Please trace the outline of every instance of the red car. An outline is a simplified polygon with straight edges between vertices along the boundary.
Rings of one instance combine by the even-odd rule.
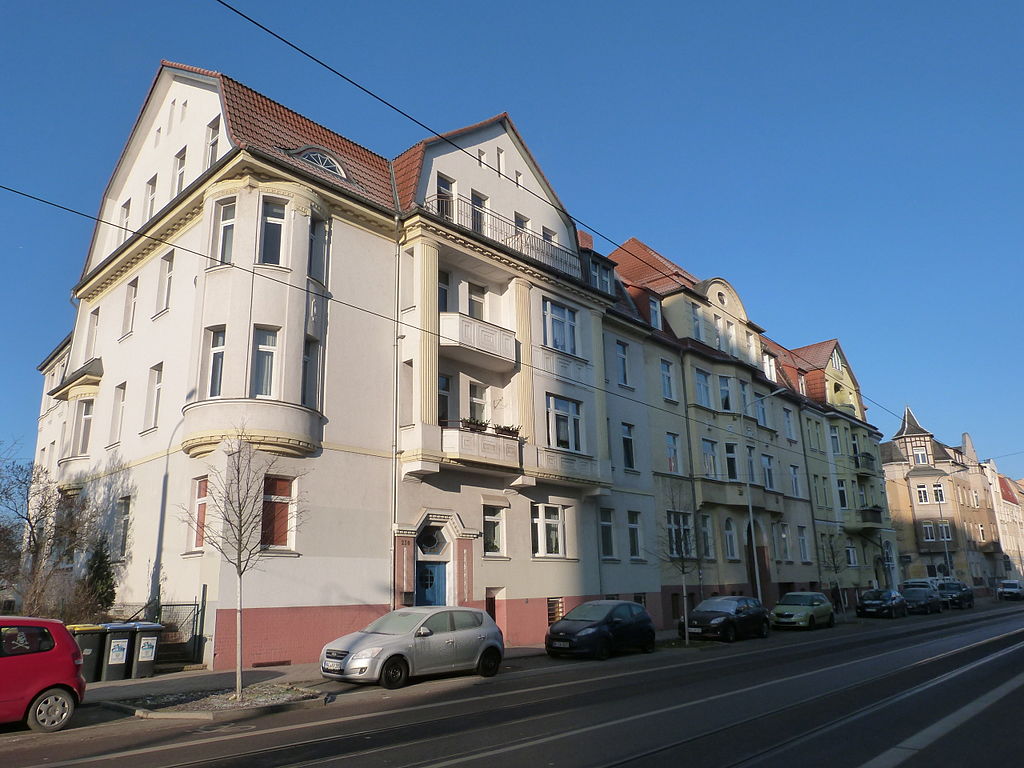
[[[33,730],[51,732],[63,728],[84,696],[86,685],[81,673],[82,655],[76,642],[61,621],[51,619],[0,616],[0,723],[24,721]]]

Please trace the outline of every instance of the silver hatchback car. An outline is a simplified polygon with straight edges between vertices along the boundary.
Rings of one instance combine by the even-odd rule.
[[[319,657],[323,678],[353,682],[376,682],[388,689],[400,688],[413,676],[443,673],[462,670],[476,670],[481,676],[490,677],[498,672],[504,653],[502,632],[487,613],[474,608],[446,606],[401,608],[382,616],[363,629],[336,639],[324,646]]]

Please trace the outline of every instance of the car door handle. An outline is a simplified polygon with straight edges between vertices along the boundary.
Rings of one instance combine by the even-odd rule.
[[[452,639],[444,640],[445,644],[452,645],[454,644],[454,640]]]
[[[487,636],[483,635],[479,635],[475,637],[477,638],[475,639],[481,640],[485,640]]]

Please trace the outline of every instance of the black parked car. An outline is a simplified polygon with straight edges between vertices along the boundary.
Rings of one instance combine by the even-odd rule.
[[[949,607],[964,608],[970,608],[974,607],[975,599],[974,593],[972,588],[961,582],[941,582],[938,587],[938,592],[940,597]]]
[[[857,617],[878,616],[885,616],[892,618],[908,615],[908,608],[906,600],[900,592],[893,590],[876,590],[867,590],[862,594],[856,607],[856,613]]]
[[[930,614],[934,612],[941,613],[943,608],[943,601],[939,593],[935,590],[923,587],[912,587],[904,589],[902,593],[906,603],[907,611],[913,613],[923,613]]]
[[[634,602],[617,600],[597,600],[581,604],[570,611],[560,620],[550,626],[545,639],[545,650],[550,657],[557,657],[563,655],[589,655],[599,659],[607,659],[613,652],[626,648],[636,648],[648,653],[655,650],[655,632],[652,619],[642,605]]]
[[[732,642],[739,637],[747,636],[768,637],[770,625],[767,611],[758,599],[741,596],[720,596],[703,600],[689,615],[688,627],[690,635],[702,637],[716,637],[725,642]],[[680,637],[684,636],[685,628],[681,619],[678,627]]]

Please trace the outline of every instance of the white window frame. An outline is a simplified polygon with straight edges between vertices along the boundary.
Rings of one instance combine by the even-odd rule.
[[[802,562],[810,562],[809,550],[806,526],[797,526],[798,538],[798,545],[799,555]]]
[[[85,361],[93,360],[96,355],[96,351],[100,313],[100,308],[98,307],[89,313],[87,320],[86,335]]]
[[[576,310],[545,297],[542,302],[543,318],[543,344],[547,347],[576,356]],[[558,337],[560,333],[563,337],[560,346]]]
[[[663,359],[660,362],[662,393],[664,399],[672,401],[676,400],[674,389],[674,369],[673,362]]]
[[[312,409],[317,409],[319,405],[321,346],[320,341],[310,335],[304,339],[301,384],[301,404]]]
[[[783,408],[783,413],[784,433],[787,439],[796,440],[794,428],[793,411],[788,408]]]
[[[922,533],[923,541],[928,542],[932,542],[936,541],[933,523],[929,521],[922,522]]]
[[[711,479],[718,479],[717,466],[717,442],[702,437],[701,442],[702,463],[705,477]]]
[[[928,463],[927,454],[927,448],[923,446],[916,446],[912,448],[914,463],[919,465]]]
[[[253,349],[250,370],[251,374],[250,389],[250,397],[260,399],[273,399],[277,390],[275,363],[278,346],[278,337],[279,329],[270,327],[254,326],[252,336]],[[268,334],[260,341],[260,334]]]
[[[95,401],[91,398],[77,400],[75,415],[74,444],[72,455],[77,456],[85,456],[89,454],[89,446],[91,441],[93,422],[95,414]]]
[[[727,559],[734,560],[738,559],[738,550],[735,526],[731,518],[726,518],[723,525],[725,546],[725,554]]]
[[[487,421],[489,416],[489,405],[488,388],[485,384],[475,381],[468,381],[468,416],[472,419],[479,421]]]
[[[846,484],[846,479],[837,479],[837,489],[839,505],[841,509],[848,509],[848,498]]]
[[[123,313],[121,338],[123,338],[132,333],[134,326],[138,296],[138,277],[126,283],[124,312]]]
[[[702,556],[706,560],[715,560],[715,550],[714,533],[712,515],[703,512],[700,516],[700,533],[703,552]]]
[[[548,393],[546,397],[546,410],[549,447],[579,453],[584,452],[585,442],[585,437],[583,425],[582,403],[571,399]],[[566,446],[558,446],[558,425],[564,420],[568,438]]]
[[[634,425],[622,421],[621,426],[621,435],[623,454],[623,469],[636,470],[636,446],[634,438]]]
[[[731,392],[731,382],[732,378],[728,376],[718,375],[720,410],[728,412],[732,411]]]
[[[160,271],[158,289],[157,314],[169,309],[173,282],[174,260],[174,252],[173,250],[161,257],[160,264]]]
[[[262,265],[277,266],[283,266],[285,262],[286,242],[286,224],[288,216],[288,206],[286,201],[275,198],[265,198],[261,200],[260,215],[260,241],[258,251],[258,263]],[[272,226],[278,229],[276,250],[271,247],[272,240],[267,234]],[[278,217],[277,209],[281,209]]]
[[[859,563],[857,551],[856,547],[851,538],[847,537],[845,546],[847,567],[858,567]]]
[[[600,543],[601,555],[602,559],[615,559],[615,513],[614,509],[608,508],[601,508],[599,511]]]
[[[163,383],[163,362],[151,367],[149,371],[149,375],[147,395],[145,429],[154,429],[158,424]]]
[[[766,454],[761,454],[761,464],[764,481],[764,488],[767,490],[775,490],[774,478],[773,457]]]
[[[109,444],[114,445],[120,442],[122,433],[125,407],[126,391],[126,381],[114,387],[111,417],[111,425],[109,439]]]
[[[146,184],[145,205],[145,217],[146,221],[150,220],[156,212],[156,196],[158,181],[158,174],[154,174]]]
[[[668,541],[668,555],[672,558],[677,558],[682,557],[684,548],[683,531],[683,513],[675,510],[666,510],[666,526]]]
[[[174,195],[176,196],[182,193],[185,187],[185,173],[187,154],[187,146],[181,149],[175,156],[174,177]]]
[[[207,398],[213,398],[222,397],[225,346],[226,342],[226,329],[222,328],[213,328],[208,331],[209,337],[209,374],[207,378]]]
[[[561,505],[545,504],[534,504],[531,508],[531,520],[533,527],[533,558],[565,558],[565,510]],[[555,533],[555,551],[550,551],[547,534],[549,530]]]
[[[702,322],[703,324],[701,308],[697,303],[691,303],[691,320],[693,336],[695,340],[703,342]]]
[[[507,507],[496,505],[483,505],[483,556],[499,557],[505,555],[505,511]],[[488,548],[487,530],[489,526],[495,533],[496,547]]]
[[[801,497],[799,471],[799,467],[795,465],[790,465],[791,488],[793,497]]]
[[[932,487],[932,492],[933,498],[936,503],[941,503],[945,502],[944,489],[942,483],[934,483]]]
[[[227,198],[217,202],[215,206],[215,219],[216,225],[215,242],[216,264],[232,264],[233,248],[233,240],[235,221],[237,210],[235,198]]]
[[[780,533],[782,548],[782,559],[785,561],[792,561],[790,542],[790,524],[786,522],[780,522]]]
[[[627,511],[627,528],[630,560],[644,560],[643,542],[642,515],[640,511]]]
[[[923,504],[929,503],[929,492],[926,484],[917,484],[915,489],[918,503]]]
[[[694,373],[696,396],[697,404],[709,408],[713,408],[711,401],[710,388],[711,373],[695,368]]]
[[[940,541],[950,542],[952,539],[950,522],[947,520],[939,520],[937,525],[939,538]]]
[[[677,474],[681,473],[681,467],[679,457],[679,435],[676,433],[666,432],[666,453],[667,471],[673,474]]]
[[[725,443],[726,476],[728,480],[738,480],[738,454],[737,450],[738,444],[734,443]]]
[[[650,321],[653,328],[657,330],[662,330],[663,326],[662,321],[661,304],[660,300],[653,298],[649,298]]]
[[[220,116],[216,115],[207,126],[206,147],[206,168],[212,167],[216,162],[218,158],[218,147],[220,132]]]
[[[618,377],[618,384],[621,386],[629,386],[629,344],[620,340],[615,340],[615,347],[616,365]]]

